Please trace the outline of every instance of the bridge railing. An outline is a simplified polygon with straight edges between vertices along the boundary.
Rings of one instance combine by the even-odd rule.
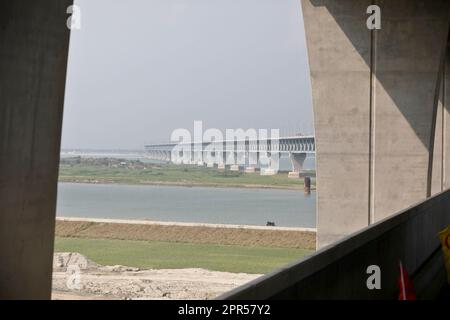
[[[219,297],[219,299],[396,299],[398,294],[397,280],[399,275],[399,260],[412,277],[418,298],[434,298],[446,281],[444,262],[437,233],[450,223],[450,190],[447,190],[401,212],[391,217],[379,222],[318,251],[310,256],[255,280]],[[367,284],[368,277],[367,268],[373,265],[379,266],[381,278],[381,289],[369,290]]]

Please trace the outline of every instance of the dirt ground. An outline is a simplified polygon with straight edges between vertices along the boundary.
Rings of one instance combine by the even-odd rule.
[[[143,270],[122,266],[102,266],[91,261],[77,253],[55,253],[54,257],[53,290],[52,298],[58,300],[112,299],[213,299],[219,295],[260,276],[254,274],[219,272],[200,269],[177,269]]]
[[[65,237],[129,240],[160,241],[199,243],[234,245],[279,247],[288,248],[315,249],[315,229],[247,226],[234,226],[207,224],[196,224],[169,222],[138,221],[71,218],[58,218],[56,222],[56,236]]]

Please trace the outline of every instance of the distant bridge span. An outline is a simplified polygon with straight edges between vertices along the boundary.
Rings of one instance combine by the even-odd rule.
[[[314,136],[290,136],[284,137],[261,139],[246,139],[224,140],[209,142],[175,143],[155,144],[145,146],[148,157],[152,159],[172,162],[178,164],[196,164],[202,166],[214,167],[216,166],[220,169],[224,169],[228,166],[232,171],[244,170],[247,172],[255,172],[256,167],[262,167],[266,166],[274,169],[277,165],[277,160],[281,154],[289,154],[292,165],[292,170],[289,175],[291,177],[299,177],[303,169],[303,165],[307,155],[315,153],[315,140]],[[273,174],[278,170],[261,170],[261,174]]]

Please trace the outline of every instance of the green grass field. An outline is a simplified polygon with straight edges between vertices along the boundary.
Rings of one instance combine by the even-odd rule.
[[[239,272],[259,274],[266,273],[298,259],[312,251],[307,250],[264,247],[249,247],[229,245],[219,245],[161,242],[134,241],[124,240],[107,240],[55,237],[55,252],[77,252],[102,265],[122,265],[147,269],[203,268],[216,271]]]
[[[173,165],[169,164],[158,166],[150,166],[144,169],[140,168],[112,167],[81,164],[70,165],[66,164],[61,164],[60,170],[59,180],[63,182],[74,182],[88,180],[97,180],[101,182],[108,183],[141,184],[162,184],[185,185],[219,186],[228,187],[241,187],[245,186],[299,189],[303,188],[303,179],[289,179],[286,173],[282,173],[272,176],[262,176],[258,173],[247,174],[239,172],[221,171],[210,168],[200,168],[195,166],[183,165]]]

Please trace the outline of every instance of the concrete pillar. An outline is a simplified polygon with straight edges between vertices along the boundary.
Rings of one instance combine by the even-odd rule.
[[[273,163],[272,163],[274,159],[272,158],[272,154],[271,152],[267,152],[264,156],[267,156],[267,158],[268,159],[264,160],[269,162],[264,166],[260,168],[260,175],[265,176],[277,175],[277,171],[273,169]]]
[[[306,158],[306,153],[290,153],[289,155],[292,165],[292,170],[288,175],[289,178],[300,178],[301,173],[303,169],[303,165]]]
[[[302,4],[311,72],[316,138],[317,192],[317,244],[321,247],[424,199],[427,195],[430,152],[432,136],[433,110],[439,90],[438,79],[448,31],[448,1],[396,0],[375,1],[382,11],[381,30],[368,31],[366,9],[374,2],[367,0],[303,0]]]
[[[269,176],[276,175],[276,171],[269,167],[264,167],[266,168],[261,168],[260,173],[260,175],[265,176]]]
[[[249,166],[245,168],[245,173],[254,173],[256,172],[256,168],[253,166]]]
[[[245,172],[248,173],[254,173],[256,172],[256,168],[258,164],[257,157],[257,153],[252,149],[251,151],[250,148],[246,151],[246,158],[247,160],[245,166]]]
[[[450,40],[447,44],[447,49],[446,60],[444,68],[445,71],[443,79],[443,84],[442,86],[443,90],[441,100],[443,104],[442,117],[442,132],[443,136],[442,141],[442,159],[443,163],[442,168],[442,186],[444,190],[450,188]]]
[[[203,151],[195,151],[195,158],[196,156],[195,164],[197,164],[199,166],[204,166],[205,162],[204,164],[203,157]]]
[[[241,167],[238,161],[239,161],[239,154],[237,150],[237,145],[235,142],[234,147],[234,151],[231,152],[231,155],[228,160],[230,162],[226,164],[229,164],[230,171],[240,171],[241,169]]]
[[[235,165],[230,165],[230,171],[235,171],[237,172],[241,170],[241,166],[237,164],[233,164]]]
[[[204,162],[205,162],[207,167],[210,168],[214,168],[221,160],[221,153],[220,153],[215,149],[211,149],[213,150],[208,150],[204,152]]]
[[[165,161],[167,162],[171,162],[171,152],[166,150],[165,153]]]
[[[69,37],[69,31],[66,27],[66,10],[72,1],[68,0],[53,1],[49,0],[35,1],[15,0],[0,2],[0,212],[0,299],[49,299],[51,294],[52,265],[57,183],[60,142]]]
[[[194,164],[195,162],[195,153],[193,148],[193,146],[189,152],[189,157],[190,155],[189,163],[187,164]]]
[[[413,1],[409,0],[395,1],[381,1],[383,16],[383,29],[376,33],[374,44],[376,52],[374,64],[374,77],[375,107],[373,120],[374,124],[373,167],[373,191],[372,222],[380,220],[427,197],[429,159],[432,136],[433,109],[438,100],[439,88],[438,77],[441,70],[448,37],[448,1]]]
[[[449,98],[450,90],[449,86],[450,82],[450,55],[449,44],[447,44],[446,60],[444,66],[444,72],[442,76],[439,99],[436,117],[436,128],[434,146],[433,168],[432,175],[432,195],[447,189],[450,187],[450,146],[449,142],[450,135]]]
[[[235,165],[230,167],[230,171],[244,171],[247,163],[247,157],[245,141],[240,141],[235,144],[236,149],[235,156]]]
[[[184,151],[178,151],[176,152],[177,162],[175,163],[182,164],[184,163]]]
[[[180,152],[178,150],[174,149],[170,151],[170,156],[171,162],[175,164],[179,164],[180,162]]]

